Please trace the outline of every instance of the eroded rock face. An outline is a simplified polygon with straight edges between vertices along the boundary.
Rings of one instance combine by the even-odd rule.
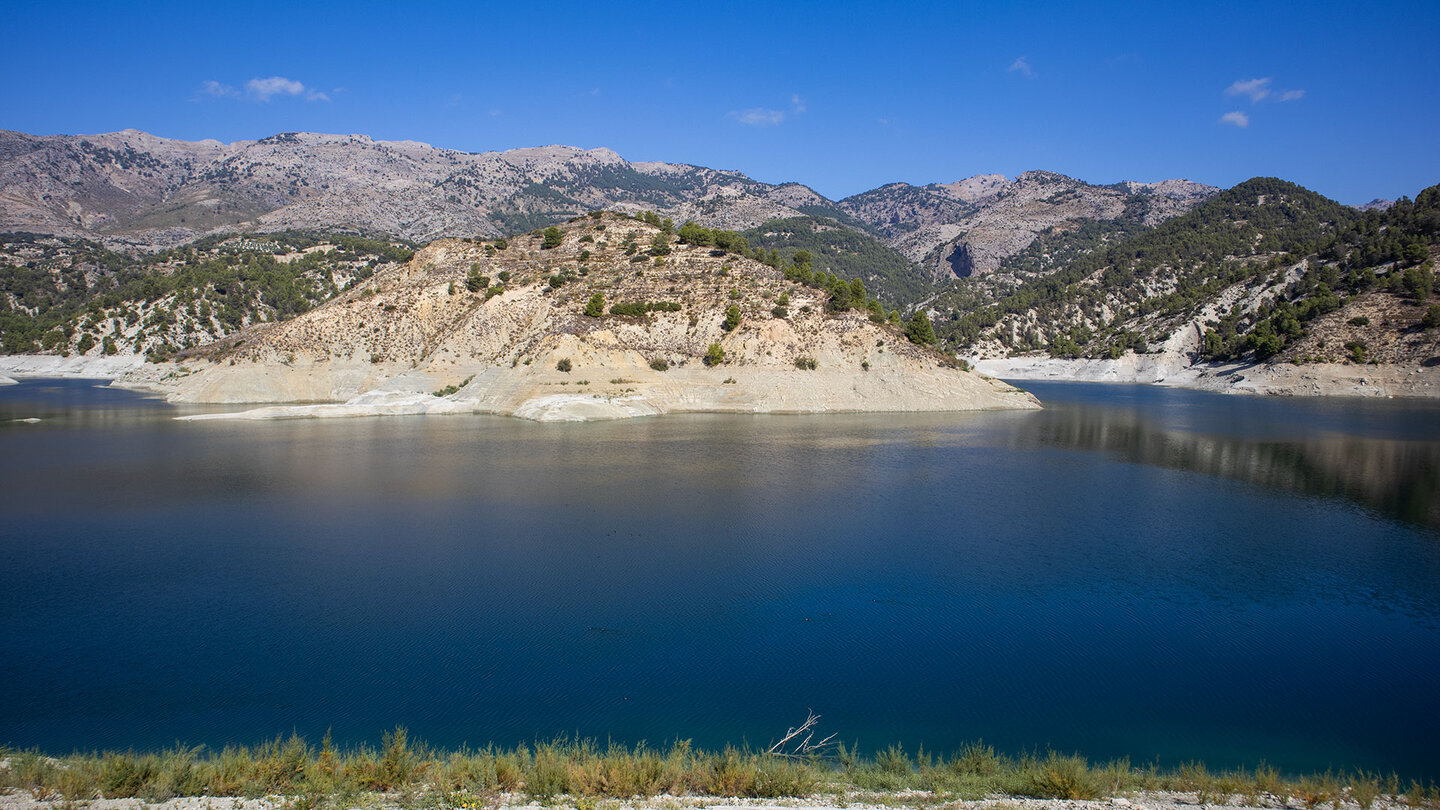
[[[1077,220],[1108,220],[1126,217],[1150,226],[1184,213],[1220,190],[1181,179],[1147,183],[1126,182],[1110,186],[1095,186],[1052,172],[1030,171],[1010,182],[1000,175],[981,175],[950,184],[916,187],[899,182],[840,201],[841,209],[880,230],[887,244],[931,271],[934,280],[993,272],[1004,258],[1025,249],[1041,232]]]
[[[873,323],[865,312],[828,313],[828,293],[788,281],[774,268],[707,248],[677,245],[659,259],[627,245],[652,246],[661,230],[621,215],[609,214],[565,224],[561,246],[544,250],[540,236],[512,238],[504,251],[484,242],[445,238],[419,251],[408,265],[385,270],[346,294],[289,321],[268,324],[184,355],[171,374],[132,380],[184,402],[329,403],[333,405],[289,405],[257,414],[264,417],[345,416],[380,413],[493,412],[544,420],[613,418],[687,411],[728,412],[922,411],[1039,407],[1029,394],[961,369],[932,350],[909,343],[896,327]],[[612,314],[615,304],[650,304],[645,315]],[[733,305],[742,313],[737,327],[726,329],[726,310]],[[603,316],[585,314],[597,293],[604,300]],[[723,362],[706,362],[713,344],[723,351]]]

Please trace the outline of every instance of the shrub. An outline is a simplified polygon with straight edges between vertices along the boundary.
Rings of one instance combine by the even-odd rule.
[[[526,776],[524,790],[527,796],[534,800],[547,804],[557,796],[569,792],[571,785],[569,766],[566,758],[553,745],[539,746],[535,753],[529,774]]]
[[[667,371],[669,367],[668,361],[663,358],[655,358],[649,361],[649,366],[654,370],[662,372]]]
[[[1371,320],[1365,316],[1357,316],[1348,320],[1347,323],[1353,326],[1368,326]]]
[[[725,352],[722,346],[717,342],[710,344],[704,357],[704,361],[707,366],[715,366],[725,362]]]
[[[556,365],[557,370],[568,373],[572,370],[572,361],[568,358],[561,358]]]
[[[724,322],[721,327],[726,331],[731,331],[737,327],[741,320],[741,313],[738,305],[732,304],[726,309]]]
[[[794,359],[794,364],[797,369],[806,370],[814,370],[818,368],[818,362],[815,358],[808,356],[800,356]]]
[[[503,238],[499,238],[494,241],[494,246],[496,250],[503,251],[508,248],[508,241]]]
[[[1426,312],[1421,321],[1422,326],[1426,329],[1432,329],[1440,326],[1440,304],[1435,305],[1431,305]]]
[[[935,342],[936,336],[929,318],[923,310],[919,310],[914,313],[906,327],[906,336],[914,343],[921,345],[929,345]]]
[[[590,317],[597,318],[603,315],[605,307],[605,299],[603,293],[596,291],[589,300],[584,310],[584,314]]]
[[[773,317],[780,318],[786,318],[788,315],[788,309],[782,305],[777,305],[770,310]]]
[[[610,307],[610,314],[634,317],[640,317],[652,311],[675,312],[681,311],[682,305],[676,302],[632,302],[628,303],[618,303]]]
[[[1098,780],[1091,771],[1085,759],[1079,756],[1066,756],[1051,752],[1044,761],[1039,760],[1028,763],[1024,780],[1018,792],[1036,798],[1054,798],[1072,800],[1096,799],[1101,792]]]
[[[541,246],[542,249],[552,249],[561,245],[564,239],[564,234],[558,227],[550,226],[543,231],[543,240]]]
[[[501,271],[498,275],[499,280],[503,283],[507,283],[511,280],[511,275],[510,271],[506,270],[505,271]]]
[[[469,291],[473,293],[487,288],[490,283],[490,278],[479,273],[479,265],[473,265],[467,275],[466,280],[466,286]]]

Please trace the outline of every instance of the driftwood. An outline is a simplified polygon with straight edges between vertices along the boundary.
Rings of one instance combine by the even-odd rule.
[[[815,742],[816,725],[820,717],[807,709],[807,718],[800,726],[790,728],[782,738],[768,749],[767,755],[790,758],[811,758],[824,755],[826,748],[833,744],[836,735],[832,734]]]

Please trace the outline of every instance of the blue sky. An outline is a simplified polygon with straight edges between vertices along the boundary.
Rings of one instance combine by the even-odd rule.
[[[767,182],[799,181],[835,199],[890,182],[946,182],[976,174],[1048,169],[1097,183],[1182,177],[1225,187],[1255,175],[1282,176],[1349,204],[1416,193],[1440,177],[1440,2],[1308,3],[625,3],[440,3],[412,7],[374,3],[6,3],[6,53],[0,73],[0,127],[38,134],[92,133],[134,128],[178,139],[248,140],[284,131],[354,132],[475,152],[555,143],[612,148],[629,160],[661,160],[735,169]]]

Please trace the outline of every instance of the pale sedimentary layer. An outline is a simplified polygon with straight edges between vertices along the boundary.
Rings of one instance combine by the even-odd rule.
[[[435,396],[453,375],[420,369],[401,373],[366,391],[367,369],[335,363],[324,369],[255,367],[237,372],[228,369],[212,382],[203,368],[182,379],[192,381],[169,392],[171,401],[307,403],[279,404],[228,413],[197,415],[190,419],[230,419],[321,418],[381,415],[483,413],[510,415],[537,421],[589,421],[678,413],[784,413],[950,411],[1037,408],[1034,397],[1000,381],[950,369],[897,371],[878,364],[869,371],[836,371],[763,368],[688,368],[657,372],[634,360],[603,365],[574,365],[570,373],[528,367],[484,369],[454,394]],[[146,386],[164,391],[168,384]]]
[[[1236,363],[1187,365],[1161,355],[1127,355],[1117,360],[1072,360],[1035,356],[981,360],[975,365],[981,371],[1004,379],[1136,383],[1151,383],[1217,392],[1301,396],[1431,397],[1440,397],[1440,367],[1417,364],[1374,365],[1321,363],[1298,365],[1286,363]]]

